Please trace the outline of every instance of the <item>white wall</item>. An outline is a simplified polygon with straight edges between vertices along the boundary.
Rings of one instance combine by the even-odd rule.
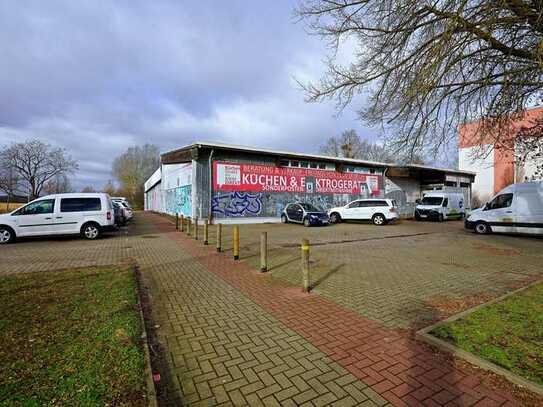
[[[492,151],[483,158],[473,158],[474,153],[478,147],[459,148],[459,169],[462,170],[471,171],[476,173],[475,180],[472,186],[472,195],[477,195],[482,200],[487,200],[494,195],[494,152]],[[491,146],[485,146],[486,148]]]

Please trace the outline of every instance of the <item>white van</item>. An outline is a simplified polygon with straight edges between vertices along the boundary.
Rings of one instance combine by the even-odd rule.
[[[104,193],[67,193],[41,197],[8,214],[0,215],[0,244],[10,243],[17,237],[76,234],[80,234],[87,239],[97,239],[102,232],[114,229],[114,212],[112,202],[108,194]]]
[[[465,222],[465,227],[480,234],[484,234],[492,232],[505,233],[534,234],[543,234],[543,181],[514,184],[502,189],[491,201],[487,203],[481,208],[472,211],[470,215]]]
[[[433,220],[442,221],[446,219],[462,219],[465,215],[464,197],[462,193],[441,191],[427,191],[423,193],[423,199],[418,201],[415,210],[415,219],[419,221],[422,220]]]

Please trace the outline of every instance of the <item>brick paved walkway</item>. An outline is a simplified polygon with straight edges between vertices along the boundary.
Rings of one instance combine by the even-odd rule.
[[[275,400],[285,404],[285,399],[301,404],[296,398],[305,394],[310,402],[316,405],[324,405],[336,400],[355,403],[356,399],[341,383],[345,380],[364,389],[365,395],[371,398],[367,386],[394,405],[422,405],[479,406],[520,405],[507,391],[488,388],[480,377],[464,372],[441,357],[437,357],[430,349],[397,330],[390,329],[315,294],[301,294],[300,289],[256,271],[243,262],[236,262],[175,231],[170,221],[155,215],[146,215],[167,237],[182,247],[179,252],[184,262],[176,267],[185,273],[166,276],[164,283],[178,295],[185,295],[183,300],[176,299],[171,303],[172,309],[181,311],[182,318],[176,323],[185,323],[189,333],[168,340],[185,359],[185,371],[190,366],[188,359],[194,356],[200,362],[205,352],[193,356],[189,347],[191,335],[200,339],[199,344],[192,352],[199,352],[207,343],[209,352],[217,348],[214,344],[229,337],[214,328],[218,327],[248,334],[245,355],[234,354],[239,363],[256,363],[251,350],[263,345],[262,341],[249,343],[248,337],[278,328],[278,338],[296,338],[284,342],[297,344],[312,354],[326,355],[325,364],[331,370],[325,374],[315,372],[319,378],[337,376],[332,386],[307,381],[307,372],[315,368],[297,359],[298,365],[288,366],[288,361],[277,360],[274,371],[267,370],[271,379],[282,369],[289,372],[299,372],[301,381],[310,386],[305,392],[292,381],[285,383],[276,382],[278,393],[273,393]],[[261,389],[252,394],[266,405],[273,400],[270,396],[264,400],[260,395],[269,395]],[[329,391],[318,399],[310,390],[325,389]],[[296,354],[297,349],[291,349],[282,354],[289,356]],[[235,338],[233,347],[240,346],[244,340]],[[201,325],[197,331],[192,331],[194,322]],[[211,279],[212,275],[220,277],[221,282]],[[221,360],[213,356],[211,364]],[[273,340],[271,336],[268,345],[273,347]],[[220,375],[214,368],[212,375]],[[222,386],[226,392],[233,389]],[[179,332],[186,333],[180,325]],[[281,398],[290,394],[290,399]],[[353,376],[359,380],[351,382]]]

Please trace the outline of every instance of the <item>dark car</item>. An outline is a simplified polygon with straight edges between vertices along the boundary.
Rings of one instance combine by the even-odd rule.
[[[118,226],[122,226],[126,224],[127,220],[124,216],[124,214],[121,206],[118,202],[112,201],[113,206],[114,210],[114,216],[115,224]]]
[[[286,223],[290,222],[304,224],[305,226],[318,225],[328,225],[330,221],[327,213],[308,203],[297,202],[293,203],[287,204],[281,216],[282,223]]]

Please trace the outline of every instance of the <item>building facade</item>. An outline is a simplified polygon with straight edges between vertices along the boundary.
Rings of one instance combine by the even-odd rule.
[[[254,148],[213,143],[197,143],[161,154],[161,167],[145,182],[145,209],[159,212],[210,219],[215,222],[229,223],[258,222],[277,222],[285,205],[290,202],[303,201],[324,209],[342,205],[359,198],[388,197],[396,199],[402,211],[408,216],[412,212],[415,200],[421,197],[421,192],[426,189],[450,189],[461,190],[463,185],[468,195],[473,174],[421,166],[395,166],[391,164]]]
[[[509,133],[504,136],[504,142],[495,147],[492,135],[481,136],[480,121],[463,124],[459,130],[459,169],[474,172],[476,176],[472,191],[480,202],[488,201],[495,194],[508,185],[513,183],[540,180],[542,176],[536,171],[543,158],[529,155],[525,161],[521,162],[517,159],[521,143],[517,135],[519,128],[532,126],[535,121],[543,119],[543,107],[527,110],[523,117],[513,123]]]

